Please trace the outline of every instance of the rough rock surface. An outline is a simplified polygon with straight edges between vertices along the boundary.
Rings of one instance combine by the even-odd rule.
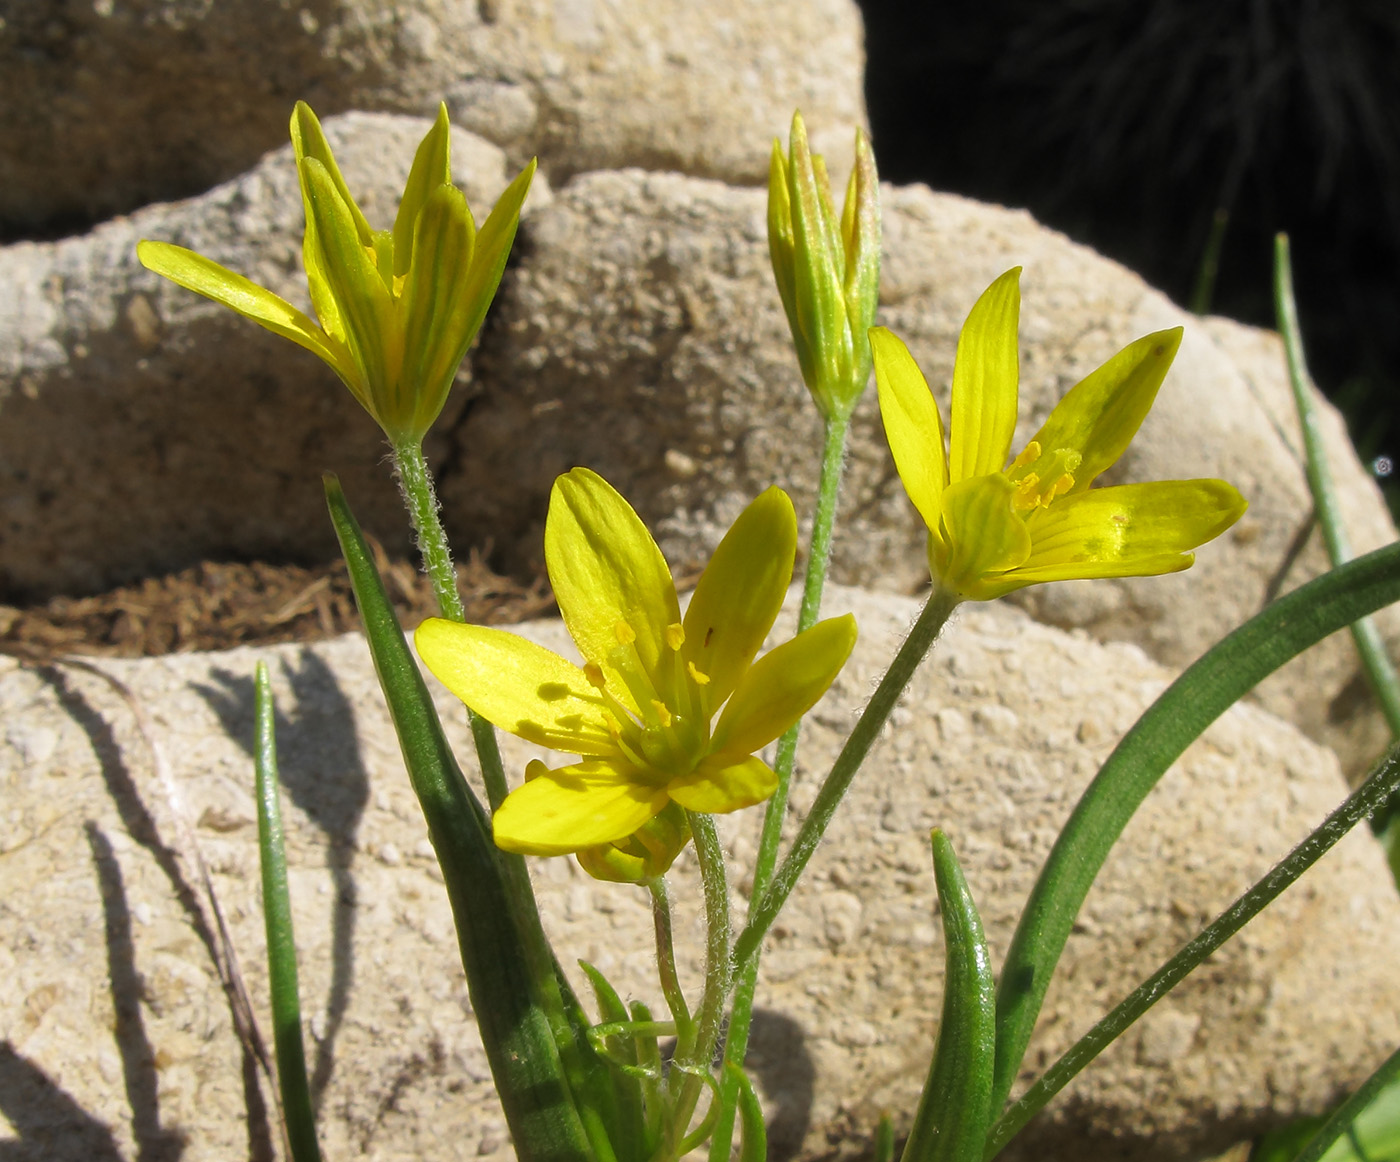
[[[168,759],[225,910],[258,1013],[267,1028],[249,747],[253,652],[101,663],[130,689],[152,723],[148,740],[106,681],[68,665],[33,671],[0,661],[0,770],[5,789],[0,967],[11,984],[0,999],[0,1105],[22,1150],[57,1162],[132,1157],[182,1137],[188,1162],[245,1155],[269,1134],[210,962],[208,919],[151,760],[151,739]],[[879,1109],[911,1110],[936,1029],[942,954],[925,833],[945,827],[961,855],[999,961],[1021,898],[1080,787],[1168,675],[1130,644],[1102,646],[997,604],[963,611],[920,673],[771,941],[754,1062],[780,1152],[822,1153],[869,1132]],[[396,1158],[510,1157],[471,1020],[444,899],[362,641],[353,636],[313,647],[272,649],[304,1006],[327,1155]],[[1186,1159],[1299,1112],[1317,1111],[1366,1074],[1400,1037],[1400,907],[1374,842],[1356,833],[1081,1078],[1023,1147],[1023,1158]],[[1031,1064],[1044,1063],[1316,824],[1345,792],[1332,755],[1259,709],[1227,713],[1163,780],[1103,871],[1053,987]],[[542,907],[563,959],[590,958],[628,995],[658,1000],[650,971],[648,912],[638,891],[590,881],[565,859],[535,864]],[[834,589],[827,609],[854,608],[863,634],[848,670],[809,721],[794,802],[798,815],[916,607],[908,598]],[[682,970],[693,988],[701,948],[692,862],[676,875]],[[753,811],[724,821],[739,908],[758,821]],[[566,641],[557,621],[522,626],[522,632],[557,649]],[[444,694],[441,704],[456,743],[467,740],[463,709]],[[507,765],[517,773],[534,750],[506,739]]]
[[[818,129],[818,144],[848,154],[850,126],[864,122],[862,24],[853,0],[766,0],[763,4],[666,0],[314,0],[272,4],[259,0],[99,0],[84,4],[23,0],[6,6],[0,30],[0,106],[12,111],[0,129],[0,235],[59,229],[205,190],[249,168],[261,154],[284,141],[292,103],[304,98],[323,116],[354,109],[425,115],[445,99],[455,120],[506,148],[517,167],[536,153],[551,173],[639,165],[753,183],[766,175],[769,143],[800,106]]]
[[[237,181],[186,203],[152,208],[61,244],[20,244],[0,251],[0,278],[20,290],[0,328],[0,458],[8,498],[0,529],[0,586],[25,596],[88,589],[213,555],[329,555],[316,470],[338,469],[369,528],[399,548],[404,535],[373,427],[315,358],[138,268],[131,248],[142,235],[180,239],[304,302],[297,257],[301,213],[285,150]],[[548,487],[556,473],[584,463],[607,475],[660,531],[663,547],[678,560],[701,560],[744,502],[776,480],[809,512],[820,426],[798,378],[767,258],[763,193],[677,175],[628,170],[584,174],[535,204],[485,334],[430,442],[450,532],[460,546],[493,542],[502,566],[522,569],[537,555]],[[1182,666],[1270,600],[1323,570],[1280,351],[1264,332],[1185,314],[1127,270],[1037,225],[1028,215],[914,187],[886,190],[881,320],[906,338],[944,402],[958,330],[976,295],[1008,265],[1024,265],[1021,442],[1072,384],[1130,340],[1156,327],[1186,326],[1179,359],[1137,441],[1104,482],[1222,475],[1251,500],[1250,513],[1175,586],[1141,578],[1029,590],[1022,598],[1041,620],[1135,641],[1168,666]],[[926,577],[923,530],[893,471],[871,392],[856,413],[835,563],[842,580],[908,592]],[[1338,749],[1349,772],[1364,770],[1384,739],[1344,634],[1299,660],[1260,692],[1267,706]],[[419,125],[383,115],[357,115],[332,125],[376,220],[387,220]],[[1358,552],[1392,541],[1396,530],[1331,411],[1325,429]],[[458,154],[469,173],[482,175],[482,206],[500,183],[501,155],[481,143]],[[1388,613],[1382,623],[1394,638],[1400,619]]]

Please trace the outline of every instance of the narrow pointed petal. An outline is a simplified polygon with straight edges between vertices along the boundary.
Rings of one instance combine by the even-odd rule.
[[[781,735],[821,698],[846,662],[857,639],[857,626],[850,614],[822,621],[769,652],[747,671],[721,715],[710,742],[713,752],[752,753]]]
[[[669,799],[664,788],[641,782],[635,771],[608,762],[595,760],[544,772],[510,793],[492,818],[495,843],[505,851],[542,856],[568,854],[586,847],[616,842],[632,834],[666,806]]]
[[[953,373],[949,458],[949,479],[956,482],[1000,471],[1005,468],[1017,418],[1019,364],[1018,331],[1020,295],[1018,266],[999,277],[980,297],[970,313],[959,337]]]
[[[907,494],[935,538],[939,537],[941,518],[941,495],[948,482],[948,469],[944,451],[944,437],[936,402],[923,375],[903,341],[886,328],[876,326],[868,332],[874,362],[882,421],[898,472]]]
[[[1045,509],[1037,510],[1026,522],[1033,539],[1033,548],[1019,573],[1033,574],[1032,581],[1136,574],[1133,562],[1188,552],[1229,528],[1244,512],[1247,504],[1232,486],[1216,479],[1143,483],[1100,489],[1064,497]]]
[[[441,410],[471,339],[468,333],[470,304],[462,292],[461,272],[469,266],[473,252],[474,232],[466,199],[454,186],[438,185],[426,199],[418,217],[412,245],[412,260],[401,300],[405,331],[402,390],[413,398],[404,402],[412,408],[414,429],[421,435],[430,427]]]
[[[211,260],[184,248],[164,242],[142,241],[137,246],[138,257],[144,266],[185,288],[225,305],[278,335],[291,340],[315,354],[343,375],[355,373],[347,353],[331,345],[323,331],[306,315],[273,293]]]
[[[748,505],[721,541],[698,583],[685,616],[683,657],[710,681],[702,687],[707,717],[728,698],[773,626],[792,576],[797,540],[796,518],[791,501],[782,490],[772,486]]]
[[[415,633],[415,645],[422,660],[438,679],[471,709],[501,729],[550,749],[587,756],[616,754],[616,746],[604,721],[597,691],[588,682],[582,670],[544,648],[503,630],[431,618],[423,622]]]
[[[801,325],[797,311],[793,264],[795,247],[787,161],[783,154],[780,142],[775,138],[771,155],[767,209],[767,219],[770,259],[782,303],[793,335],[801,334]],[[805,344],[795,344],[799,361],[807,358]],[[802,369],[805,382],[814,382],[805,364]]]
[[[841,294],[844,259],[840,252],[839,228],[823,198],[825,183],[819,181],[801,117],[795,113],[790,136],[789,193],[794,246],[793,256],[794,290],[801,339],[809,348],[815,376],[808,384],[828,385],[839,382],[840,367],[837,356],[843,337],[845,310]]]
[[[688,810],[710,814],[727,813],[762,802],[772,795],[777,785],[777,776],[767,764],[753,756],[714,754],[706,758],[692,773],[672,780],[666,788],[670,798]]]
[[[622,647],[618,628],[623,625],[635,635],[635,651],[647,675],[655,675],[666,644],[666,627],[680,622],[679,607],[668,566],[643,522],[627,502],[602,478],[588,469],[576,468],[555,480],[545,530],[545,557],[550,580],[566,626],[585,658],[599,665],[610,680],[610,689],[626,686],[609,656]]]
[[[451,184],[450,156],[450,128],[446,106],[441,103],[434,123],[418,147],[396,216],[393,229],[394,275],[399,278],[408,272],[414,245],[415,227],[419,214],[431,193],[440,186]]]
[[[393,403],[384,396],[397,381],[402,362],[402,336],[395,303],[371,257],[355,232],[350,207],[344,202],[325,168],[315,158],[302,162],[302,170],[323,267],[322,273],[345,327],[345,338],[374,405],[372,413],[392,438],[399,435],[397,417],[385,408]]]
[[[1179,327],[1145,336],[1124,348],[1074,387],[1061,400],[1034,438],[1047,454],[1059,449],[1073,449],[1083,455],[1071,494],[1085,492],[1096,477],[1118,460],[1130,443],[1153,404],[1158,391],[1180,345],[1183,330]]]
[[[469,309],[463,327],[469,346],[479,330],[500,283],[518,228],[521,214],[538,162],[533,158],[501,195],[475,238],[472,262],[466,273],[462,296]]]
[[[1014,487],[1004,475],[996,473],[971,480],[953,482],[942,496],[942,508],[950,549],[945,558],[935,563],[935,580],[951,591],[975,599],[981,599],[980,579],[1014,569],[1025,563],[1033,545],[1025,521],[1014,512],[1011,505]]]
[[[304,101],[298,101],[291,117],[290,134],[299,171],[304,159],[315,159],[324,167],[349,212],[362,245],[370,246],[373,231],[364,215],[359,209],[341,173],[316,115]],[[307,191],[303,183],[304,198]]]

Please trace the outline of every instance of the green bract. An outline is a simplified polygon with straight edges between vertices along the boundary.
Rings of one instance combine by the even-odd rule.
[[[865,333],[873,323],[878,296],[881,237],[878,179],[873,154],[864,135],[857,130],[855,160],[839,222],[834,212],[828,176],[821,156],[811,154],[800,113],[793,116],[789,158],[775,139],[770,167],[768,229],[772,265],[805,382],[824,417],[847,417],[868,383],[872,363]]]
[[[1091,483],[1123,454],[1147,414],[1180,343],[1180,328],[1154,333],[1130,344],[1067,393],[1026,448],[1008,464],[1017,415],[1019,278],[1018,267],[998,278],[975,304],[959,338],[953,376],[951,423],[946,451],[938,409],[923,376],[903,342],[883,327],[870,332],[883,423],[901,480],[929,530],[929,561],[935,584],[964,599],[991,599],[1027,585],[1056,580],[1166,574],[1188,568],[1195,558],[1189,551],[1227,530],[1244,512],[1247,504],[1232,485],[1215,479],[1142,483],[1090,490]]]
[[[777,776],[753,753],[778,737],[821,697],[846,661],[857,637],[850,615],[823,621],[753,662],[774,623],[792,574],[796,544],[795,512],[785,492],[771,487],[748,506],[719,545],[682,618],[669,568],[642,521],[622,497],[598,475],[580,467],[559,478],[553,488],[545,535],[546,563],[561,615],[586,663],[582,667],[507,631],[431,618],[417,629],[416,644],[427,667],[474,711],[499,727],[539,745],[581,756],[581,762],[552,770],[532,764],[525,783],[510,794],[493,817],[496,844],[509,851],[552,856],[613,844],[642,863],[657,837],[637,834],[673,802],[690,811],[721,814],[760,802],[773,792]]]
[[[138,258],[151,270],[227,306],[316,354],[335,371],[396,447],[418,443],[440,413],[459,366],[481,324],[501,277],[535,168],[534,160],[505,190],[478,234],[464,195],[451,184],[449,124],[445,105],[417,151],[392,230],[373,231],[351,196],[316,117],[306,103],[297,102],[290,124],[306,217],[303,256],[312,303],[320,325],[275,294],[216,263],[177,245],[146,240],[138,244]]]

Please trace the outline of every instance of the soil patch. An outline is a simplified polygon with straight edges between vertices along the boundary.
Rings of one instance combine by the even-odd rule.
[[[224,649],[240,645],[322,640],[360,627],[344,562],[338,560],[321,566],[208,562],[90,597],[57,597],[29,609],[0,605],[0,651],[38,661],[71,654],[132,657]],[[543,576],[527,584],[494,573],[475,551],[456,567],[468,621],[487,624],[513,623],[552,612],[556,606]],[[391,559],[375,544],[377,564],[402,624],[408,629],[437,612],[429,581],[410,560]]]

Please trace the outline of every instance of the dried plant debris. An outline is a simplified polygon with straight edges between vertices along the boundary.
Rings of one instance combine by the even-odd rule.
[[[358,628],[359,621],[343,561],[317,566],[206,562],[166,576],[154,577],[98,595],[78,598],[60,596],[28,609],[0,605],[0,651],[38,661],[71,654],[132,657],[219,649],[281,641],[318,641]],[[507,624],[543,615],[554,610],[553,597],[543,576],[527,584],[494,573],[476,550],[456,570],[468,620],[489,624]],[[409,628],[437,612],[429,580],[411,561],[390,558],[374,544],[379,569],[402,623]]]

